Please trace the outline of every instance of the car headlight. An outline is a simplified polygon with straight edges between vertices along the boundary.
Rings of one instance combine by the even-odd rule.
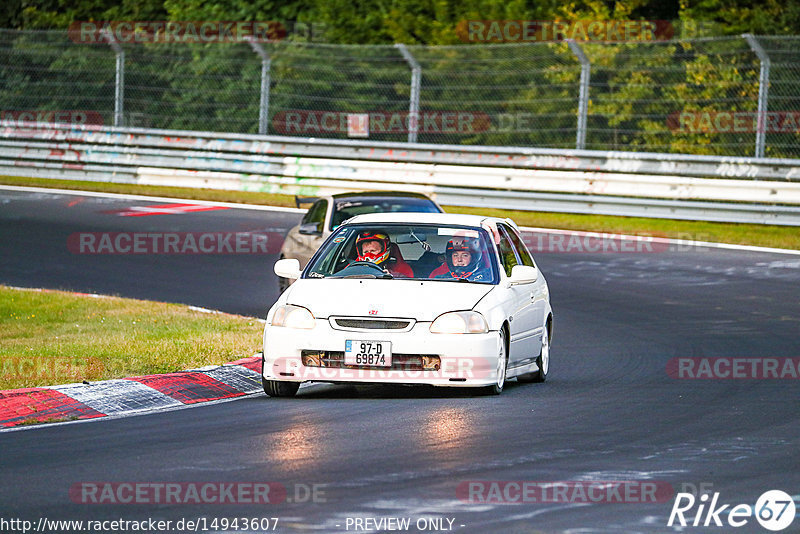
[[[432,333],[450,334],[471,333],[483,333],[488,332],[488,326],[486,321],[480,313],[472,311],[447,312],[436,318],[429,328]]]
[[[302,307],[291,305],[283,305],[278,307],[273,316],[271,324],[276,326],[299,329],[313,329],[315,325],[315,319],[312,313],[307,309]]]

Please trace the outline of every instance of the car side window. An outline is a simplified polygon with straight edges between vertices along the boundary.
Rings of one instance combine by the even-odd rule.
[[[511,272],[514,266],[519,264],[515,249],[505,229],[500,225],[498,225],[498,231],[500,239],[498,245],[499,258],[507,276],[511,276]]]
[[[509,236],[517,252],[519,258],[523,265],[535,267],[535,263],[528,249],[515,229],[503,224],[499,224],[502,228]]]
[[[321,199],[316,201],[304,216],[301,224],[306,224],[311,223],[316,224],[319,231],[322,231],[325,217],[327,210],[328,204],[327,200]]]

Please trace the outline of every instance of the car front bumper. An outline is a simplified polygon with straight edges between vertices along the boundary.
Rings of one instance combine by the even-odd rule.
[[[326,319],[317,319],[314,329],[306,330],[266,325],[264,332],[264,356],[263,377],[268,380],[304,382],[421,384],[454,387],[471,387],[491,385],[497,383],[497,368],[500,338],[496,331],[479,334],[434,334],[429,331],[430,322],[416,323],[410,330],[398,332],[389,330],[355,331],[334,329]],[[346,340],[391,342],[394,367],[345,366],[341,363],[328,361],[319,366],[305,365],[303,361],[304,350],[307,362],[309,352],[322,353],[337,358],[344,352]],[[418,356],[439,357],[439,368],[424,370],[416,365],[405,365],[404,362],[419,361]]]

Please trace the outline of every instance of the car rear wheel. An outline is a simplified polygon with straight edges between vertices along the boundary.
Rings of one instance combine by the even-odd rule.
[[[536,361],[538,367],[538,371],[521,375],[518,377],[518,381],[526,383],[535,382],[545,382],[546,379],[549,372],[550,352],[549,334],[546,326],[542,336],[542,345],[540,353]]]
[[[291,397],[295,395],[299,388],[300,382],[286,382],[282,381],[268,380],[262,377],[262,385],[266,394],[272,397]]]
[[[507,341],[507,337],[505,328],[501,328],[500,333],[500,347],[498,355],[496,372],[497,374],[496,383],[492,385],[481,388],[481,393],[488,395],[499,395],[503,390],[506,378],[508,360]]]

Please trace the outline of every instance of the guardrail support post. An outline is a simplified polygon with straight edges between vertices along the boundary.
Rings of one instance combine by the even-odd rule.
[[[124,51],[110,30],[105,30],[102,35],[109,44],[116,55],[116,69],[115,88],[114,111],[114,126],[119,127],[123,126],[124,102],[124,77],[125,55]]]
[[[759,158],[764,157],[765,151],[765,145],[768,103],[768,94],[770,63],[769,56],[757,40],[752,34],[743,34],[742,36],[747,42],[751,49],[757,56],[760,62],[757,126],[755,152],[755,157]]]
[[[269,102],[270,80],[271,59],[261,45],[252,38],[248,38],[247,40],[253,50],[258,54],[262,61],[261,76],[260,104],[259,107],[259,134],[264,135],[268,134],[268,118]]]
[[[567,39],[568,46],[580,63],[581,67],[579,95],[576,141],[576,149],[584,149],[586,142],[587,121],[588,109],[589,87],[591,64],[584,52],[576,42],[572,39]]]
[[[408,143],[416,143],[419,123],[419,107],[421,76],[421,66],[407,48],[405,44],[395,44],[395,46],[412,69],[411,87],[409,107],[409,122]]]

